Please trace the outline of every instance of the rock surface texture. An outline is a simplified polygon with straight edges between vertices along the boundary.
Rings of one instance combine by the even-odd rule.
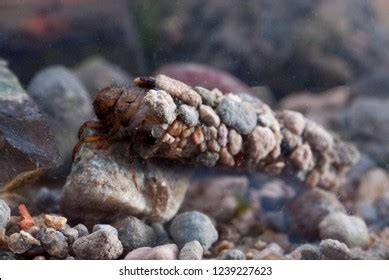
[[[329,189],[337,187],[342,182],[347,170],[358,160],[359,155],[354,146],[341,140],[316,123],[305,118],[299,113],[291,111],[273,112],[270,107],[255,97],[243,94],[229,94],[224,96],[203,88],[193,88],[181,82],[163,75],[159,75],[154,78],[148,78],[150,84],[146,85],[139,78],[134,81],[140,86],[128,89],[110,88],[111,92],[122,91],[116,105],[120,112],[128,112],[127,115],[116,113],[117,117],[122,119],[121,124],[131,138],[130,142],[135,143],[134,151],[144,159],[159,158],[171,159],[181,163],[211,167],[216,166],[233,168],[239,170],[252,170],[274,175],[290,169],[309,185]],[[186,112],[197,110],[200,116],[198,122],[188,121],[188,116],[179,109],[182,103],[188,106]],[[113,125],[109,116],[100,115],[100,122],[109,128]],[[105,96],[107,92],[102,91],[100,96]],[[90,160],[84,160],[86,165]],[[213,98],[211,103],[208,97]],[[78,157],[83,161],[84,157]],[[131,103],[127,102],[131,98]]]
[[[37,106],[27,94],[21,86],[18,80],[15,76],[8,68],[6,62],[0,59],[0,166],[0,187],[12,179],[19,180],[35,172],[48,168],[55,167],[61,164],[62,160],[58,152],[53,134],[39,111]]]

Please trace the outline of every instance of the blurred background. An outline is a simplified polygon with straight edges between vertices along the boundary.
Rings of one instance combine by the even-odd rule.
[[[109,1],[85,0],[0,0],[0,189],[11,180],[13,185],[19,186],[39,174],[40,169],[51,169],[44,179],[35,183],[40,191],[19,191],[24,197],[29,196],[40,212],[60,213],[59,204],[62,188],[70,171],[72,150],[77,141],[77,130],[83,122],[93,118],[92,102],[97,92],[104,87],[111,85],[129,85],[134,77],[162,73],[185,82],[192,86],[202,86],[210,89],[219,88],[224,94],[245,92],[254,95],[269,104],[274,110],[289,109],[301,112],[343,138],[356,144],[361,153],[361,160],[351,171],[345,184],[334,193],[309,189],[301,194],[295,190],[295,183],[257,175],[236,177],[229,173],[215,177],[212,170],[208,177],[195,180],[182,209],[196,209],[208,214],[217,221],[221,239],[245,243],[241,237],[262,234],[261,239],[268,243],[275,242],[288,252],[297,242],[290,226],[301,220],[302,229],[308,228],[307,240],[318,238],[318,222],[327,214],[339,208],[346,213],[358,216],[367,224],[370,234],[366,238],[371,244],[381,242],[384,252],[366,258],[389,258],[389,144],[389,0],[159,0],[121,0]],[[7,197],[9,205],[18,206],[17,202]],[[20,80],[21,88],[15,76]]]

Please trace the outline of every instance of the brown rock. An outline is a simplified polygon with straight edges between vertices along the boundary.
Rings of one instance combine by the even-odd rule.
[[[53,228],[56,230],[62,230],[65,228],[67,221],[67,219],[66,218],[61,216],[44,214],[43,216],[44,220],[44,222],[48,228],[49,227]]]
[[[265,127],[257,126],[252,133],[248,135],[247,140],[247,146],[245,146],[245,149],[250,162],[257,163],[264,158],[275,148],[276,144],[276,140],[273,133],[269,128]]]

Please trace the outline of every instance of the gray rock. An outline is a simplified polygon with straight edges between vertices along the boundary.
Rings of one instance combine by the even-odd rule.
[[[202,246],[196,239],[185,244],[179,253],[179,260],[201,260],[203,255],[204,250]]]
[[[74,228],[78,233],[78,237],[82,237],[88,235],[89,233],[88,229],[85,225],[81,224],[77,224]]]
[[[171,243],[171,241],[168,233],[164,227],[163,224],[159,223],[154,223],[151,225],[156,235],[157,239],[157,244],[160,245]]]
[[[210,106],[206,105],[200,105],[199,111],[200,117],[200,118],[204,124],[205,123],[207,126],[211,126],[218,127],[220,124],[220,119],[219,117],[214,110]]]
[[[246,258],[244,253],[240,250],[236,249],[233,249],[226,252],[222,255],[222,259],[225,260],[245,260]]]
[[[173,220],[169,230],[171,236],[174,242],[181,248],[187,243],[191,241],[195,240],[199,241],[205,250],[209,249],[214,242],[218,240],[218,233],[215,228],[208,216],[202,213],[195,211],[185,212],[178,215]]]
[[[166,92],[167,91],[161,90],[149,90],[145,96],[142,104],[139,110],[143,110],[146,114],[149,114],[153,116],[157,116],[163,124],[164,123],[171,124],[176,118],[176,105],[171,95]]]
[[[34,195],[34,201],[40,213],[60,213],[60,205],[61,193],[62,193],[61,189],[54,189],[45,187],[41,187]]]
[[[67,228],[61,231],[62,233],[66,238],[69,245],[72,245],[74,242],[79,236],[79,232],[74,228]]]
[[[321,253],[319,247],[315,245],[309,244],[303,244],[296,248],[297,251],[299,251],[302,260],[319,260],[321,257]]]
[[[127,217],[115,223],[114,225],[117,229],[119,238],[122,244],[124,249],[124,253],[128,253],[128,252],[141,247],[154,247],[156,244],[157,238],[153,228],[149,226],[142,221],[134,217]]]
[[[64,234],[51,228],[43,228],[39,231],[38,236],[38,238],[43,246],[44,250],[52,256],[58,258],[64,258],[68,255],[68,251],[69,247],[68,246],[67,239]]]
[[[123,251],[123,247],[118,238],[112,231],[103,230],[99,230],[94,232],[89,235],[79,238],[74,242],[72,247],[75,254],[77,258],[81,259],[96,260],[104,260],[117,259],[121,255]]]
[[[322,240],[319,245],[320,246],[320,250],[323,255],[326,259],[337,260],[345,260],[350,258],[350,251],[346,244],[342,243],[337,240],[329,239],[325,239],[327,240]]]
[[[4,200],[0,199],[0,229],[3,228],[5,228],[10,220],[11,210],[8,205]]]
[[[78,129],[84,121],[90,119],[92,115],[92,102],[86,90],[78,78],[73,72],[62,66],[51,66],[37,73],[28,86],[28,93],[33,98],[54,132],[59,150],[65,159],[70,160],[73,147],[78,142],[77,135]]]
[[[368,225],[375,223],[378,219],[378,215],[376,207],[372,204],[371,203],[359,202],[360,203],[356,203],[353,207],[353,211],[355,212],[355,215],[363,219],[366,223]]]
[[[112,143],[112,152],[108,153],[103,150],[93,149],[84,145],[78,154],[73,165],[71,173],[68,177],[65,185],[61,204],[64,215],[74,222],[87,222],[91,226],[101,221],[112,222],[121,217],[132,216],[141,216],[153,222],[160,222],[170,220],[177,212],[184,198],[190,177],[182,167],[178,168],[173,164],[160,164],[153,160],[141,160],[135,158],[133,164],[128,161],[128,143],[121,143]]]
[[[202,100],[203,103],[209,106],[214,107],[217,105],[218,100],[222,95],[222,93],[218,91],[214,90],[211,91],[205,88],[198,86],[194,88],[197,93],[201,96]]]
[[[367,246],[369,242],[369,234],[368,229],[365,223],[361,218],[354,216],[349,216],[343,213],[336,212],[327,215],[320,223],[319,227],[320,233],[320,237],[323,239],[334,239],[347,244],[349,248],[356,247],[361,247],[363,248]]]
[[[235,129],[239,134],[246,135],[252,132],[255,127],[257,123],[257,115],[253,107],[248,103],[244,102],[240,102],[228,96],[226,96],[219,104],[216,110],[223,123]]]
[[[58,152],[53,134],[39,111],[38,107],[24,90],[16,77],[8,68],[6,62],[0,59],[0,160],[0,188],[6,183],[15,178],[16,181],[31,178],[40,173],[42,169],[53,168],[62,164],[62,160]],[[15,177],[19,175],[17,179]]]
[[[350,249],[350,259],[355,260],[365,260],[380,259],[380,257],[374,252],[370,250],[366,251],[359,247],[355,247],[355,248]]]
[[[116,235],[117,236],[118,236],[118,232],[116,228],[108,224],[97,224],[93,226],[92,232],[95,232],[99,230],[105,230],[110,232],[111,233]]]
[[[177,245],[173,244],[165,244],[167,245],[163,245],[152,248],[148,247],[143,247],[136,249],[132,251],[126,255],[125,260],[175,260],[177,259],[178,251]]]
[[[197,125],[199,120],[199,113],[197,109],[191,106],[184,104],[182,104],[178,109],[178,115],[183,121],[185,123],[189,126],[192,127]]]
[[[14,253],[18,254],[22,254],[26,252],[31,249],[34,245],[38,245],[41,243],[30,234],[29,233],[22,230],[20,233],[16,233],[12,234],[9,238],[8,248]]]
[[[86,59],[74,70],[82,82],[88,90],[92,99],[93,99],[98,92],[102,89],[109,86],[122,86],[132,80],[130,76],[121,68],[117,65],[111,63],[104,58],[99,56],[93,56]]]
[[[387,144],[387,140],[389,136],[389,129],[387,124],[389,121],[389,113],[387,109],[389,105],[389,98],[376,98],[360,97],[355,99],[353,103],[346,107],[336,118],[336,127],[340,134],[345,137],[354,141],[360,150],[366,153],[374,159],[379,165],[388,167],[389,157],[389,149]]]
[[[306,237],[317,237],[319,234],[319,224],[327,214],[335,212],[344,212],[346,211],[343,205],[342,205],[334,194],[317,188],[310,189],[298,195],[287,209],[287,214],[290,220],[291,231]]]

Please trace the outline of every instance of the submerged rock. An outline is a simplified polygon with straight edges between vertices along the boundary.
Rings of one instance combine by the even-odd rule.
[[[204,250],[202,246],[196,239],[185,244],[179,253],[179,259],[182,260],[201,260],[203,255]]]
[[[364,248],[368,246],[369,240],[369,234],[368,229],[365,222],[361,218],[354,216],[349,216],[343,213],[336,212],[328,215],[322,220],[319,226],[320,232],[320,237],[323,239],[334,239],[344,243],[350,248],[356,247],[360,247]]]
[[[100,260],[107,260],[116,259],[123,253],[123,248],[121,243],[116,234],[111,231],[103,230],[99,230],[94,232],[89,235],[79,238],[73,243],[72,247],[75,254],[79,259]]]
[[[92,101],[83,85],[74,73],[63,66],[58,65],[49,67],[37,73],[31,81],[28,88],[28,92],[37,104],[51,128],[54,132],[59,149],[63,157],[70,160],[72,150],[77,141],[77,133],[79,128],[83,122],[92,116]]]
[[[134,217],[128,217],[118,221],[114,225],[117,229],[119,238],[124,248],[124,253],[127,253],[135,249],[142,247],[152,247],[156,245],[157,237],[155,233],[153,228],[149,226],[142,221]]]
[[[92,99],[96,95],[98,91],[106,87],[113,85],[122,86],[131,81],[131,77],[119,66],[111,63],[104,58],[99,56],[94,56],[86,59],[74,70],[82,82],[86,87]]]
[[[306,237],[310,237],[314,238],[318,236],[319,232],[319,225],[322,220],[327,214],[335,212],[345,212],[345,209],[334,194],[320,189],[312,189],[306,191],[298,196],[297,196],[288,209],[288,214],[291,220],[290,224],[293,231]]]
[[[104,222],[110,222],[122,217],[134,216],[152,221],[168,221],[174,216],[181,205],[189,182],[189,177],[183,168],[177,169],[169,162],[156,163],[148,160],[141,161],[137,158],[131,164],[128,154],[128,143],[110,143],[112,149],[105,150],[93,149],[85,144],[79,152],[73,164],[72,170],[65,185],[61,204],[63,212],[72,222],[82,222],[88,225]]]
[[[7,204],[4,200],[0,199],[0,229],[5,228],[10,220],[11,210]]]
[[[152,248],[148,247],[143,247],[136,249],[132,251],[126,255],[125,260],[175,260],[177,259],[178,251],[177,245],[173,244],[165,244],[167,245],[163,245]]]
[[[5,183],[13,179],[21,181],[29,176],[33,176],[41,170],[58,166],[62,161],[57,149],[54,137],[47,123],[43,118],[39,111],[37,106],[26,93],[15,76],[8,68],[6,62],[0,59],[0,166],[0,188]]]
[[[174,218],[170,227],[170,233],[172,237],[174,242],[181,248],[187,243],[194,240],[198,240],[205,250],[209,249],[214,242],[218,240],[218,233],[212,223],[208,216],[204,214],[197,211],[193,211],[189,212],[185,212],[178,215]]]

